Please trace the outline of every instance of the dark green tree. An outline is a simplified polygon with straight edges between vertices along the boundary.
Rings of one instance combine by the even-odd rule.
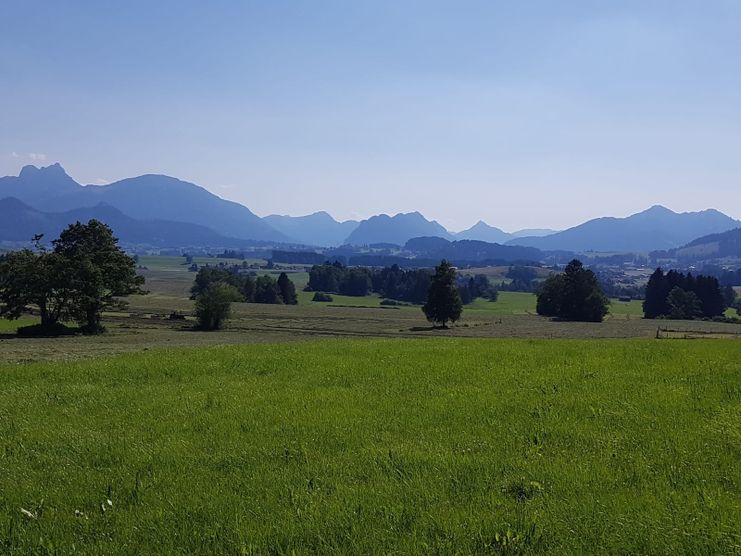
[[[239,292],[233,285],[223,282],[212,282],[196,296],[195,305],[195,313],[198,323],[198,327],[204,330],[217,330],[222,328],[224,321],[230,317],[231,313],[231,303],[242,299]]]
[[[9,319],[16,319],[33,307],[38,308],[42,328],[49,328],[70,317],[71,304],[75,294],[73,289],[74,277],[72,268],[62,256],[37,246],[36,252],[28,249],[8,253],[0,257],[0,316]]]
[[[294,305],[298,303],[298,300],[294,283],[290,280],[285,272],[281,272],[277,281],[280,296],[284,303],[288,305]]]
[[[565,290],[564,285],[564,274],[552,274],[545,280],[540,285],[537,291],[537,295],[536,312],[542,316],[555,317],[559,316]]]
[[[120,249],[110,227],[96,220],[90,220],[87,224],[77,223],[71,225],[61,233],[59,239],[53,241],[54,253],[63,257],[71,272],[70,277],[73,294],[70,306],[70,312],[86,333],[95,334],[103,331],[101,320],[102,312],[109,309],[121,309],[127,305],[120,297],[145,293],[142,289],[144,277],[137,275],[134,260]]]
[[[254,303],[275,304],[283,303],[278,286],[277,281],[269,275],[266,275],[257,277],[255,284]]]
[[[674,319],[693,319],[702,316],[702,305],[700,299],[694,292],[685,290],[675,285],[667,297],[667,304],[669,308],[669,316]]]
[[[537,307],[538,313],[545,316],[551,316],[570,321],[601,322],[608,311],[609,301],[600,288],[597,278],[591,270],[585,269],[580,261],[574,259],[567,266],[562,276],[550,276],[539,289]]]
[[[442,260],[440,265],[436,267],[428,292],[427,301],[422,308],[427,320],[435,324],[440,324],[443,328],[447,328],[447,323],[456,321],[460,318],[463,307],[456,284],[456,269],[446,260]]]

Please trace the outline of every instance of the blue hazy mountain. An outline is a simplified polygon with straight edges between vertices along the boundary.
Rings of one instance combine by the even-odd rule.
[[[514,238],[514,236],[496,227],[491,226],[480,219],[474,226],[455,234],[455,238],[461,240],[475,240],[493,243],[503,243]]]
[[[42,212],[14,198],[0,199],[0,241],[19,242],[28,242],[37,234],[43,234],[46,242],[55,239],[64,228],[77,221],[86,222],[94,218],[109,225],[123,244],[159,247],[213,247],[236,248],[245,247],[252,242],[248,240],[226,237],[210,229],[199,225],[189,223],[159,220],[139,220],[128,217],[112,206],[102,203],[93,207],[86,207],[58,213]]]
[[[492,226],[481,220],[479,220],[475,225],[470,228],[454,234],[456,239],[463,240],[475,240],[493,243],[503,243],[521,237],[528,237],[533,236],[540,237],[556,233],[556,230],[544,229],[526,229],[513,232],[506,232],[496,227]]]
[[[317,246],[332,247],[341,245],[345,240],[358,226],[360,222],[353,220],[339,222],[326,212],[320,211],[309,215],[296,217],[284,215],[269,215],[262,219],[272,227],[298,243]]]
[[[403,245],[410,239],[417,237],[439,237],[452,240],[453,236],[441,225],[435,221],[428,220],[418,212],[400,213],[392,217],[385,214],[374,216],[359,223],[357,227],[347,238],[344,243],[352,245],[365,245],[386,243],[388,244]]]
[[[80,208],[97,206],[102,203],[112,206],[131,218],[146,220],[162,220],[191,223],[210,228],[221,235],[243,239],[287,242],[288,238],[265,222],[241,204],[222,199],[197,185],[168,176],[151,174],[122,180],[103,186],[82,186],[69,177],[59,163],[45,168],[26,166],[17,177],[0,178],[0,198],[14,197],[39,210],[59,212]]]
[[[646,252],[669,249],[683,245],[696,238],[710,234],[723,232],[741,226],[740,222],[714,209],[697,212],[677,213],[658,205],[645,211],[623,218],[606,217],[594,219],[572,228],[544,237],[526,237],[510,240],[508,244],[534,247],[545,250],[616,252]]]

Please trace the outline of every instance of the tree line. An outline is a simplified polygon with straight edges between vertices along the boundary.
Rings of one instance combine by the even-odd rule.
[[[307,291],[330,293],[352,296],[365,296],[374,292],[384,298],[416,304],[422,304],[426,302],[434,274],[432,270],[426,268],[414,269],[405,269],[395,264],[391,266],[378,269],[362,267],[348,267],[337,261],[313,266],[310,270]],[[482,297],[495,301],[498,293],[485,275],[464,276],[456,274],[454,278],[454,285],[463,304],[468,304],[477,298]]]
[[[34,238],[34,248],[8,252],[0,257],[0,316],[11,319],[16,319],[35,308],[39,313],[42,322],[32,331],[41,334],[61,333],[65,322],[76,321],[83,333],[96,334],[104,331],[101,320],[103,311],[123,308],[127,305],[120,297],[143,293],[144,278],[136,274],[135,261],[119,247],[110,227],[97,220],[90,220],[86,225],[78,222],[67,227],[51,244],[51,249],[44,246],[40,235]]]
[[[295,286],[284,271],[276,279],[269,275],[253,277],[248,274],[237,272],[232,269],[213,267],[202,267],[196,275],[191,291],[191,297],[195,302],[195,313],[199,327],[206,330],[215,330],[221,328],[224,322],[231,315],[231,302],[296,305],[298,301]]]
[[[726,310],[735,303],[735,292],[729,287],[722,289],[718,279],[712,276],[686,274],[672,270],[665,273],[660,267],[651,276],[646,287],[645,300],[643,304],[644,316],[649,319],[660,318],[690,319],[697,318],[711,318],[723,316]]]

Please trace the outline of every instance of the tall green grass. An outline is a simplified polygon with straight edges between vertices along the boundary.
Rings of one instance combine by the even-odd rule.
[[[439,340],[338,341],[160,351],[79,362],[0,366],[0,553],[258,553],[499,553],[503,552],[692,554],[737,553],[741,544],[741,342],[725,341],[553,341]]]

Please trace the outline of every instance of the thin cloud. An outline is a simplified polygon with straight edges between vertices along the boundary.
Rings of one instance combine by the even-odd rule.
[[[17,152],[13,151],[12,153],[11,151],[11,157],[14,158],[21,158],[21,157]]]
[[[42,162],[47,160],[47,155],[43,153],[28,153],[27,155],[29,159],[33,161]]]

